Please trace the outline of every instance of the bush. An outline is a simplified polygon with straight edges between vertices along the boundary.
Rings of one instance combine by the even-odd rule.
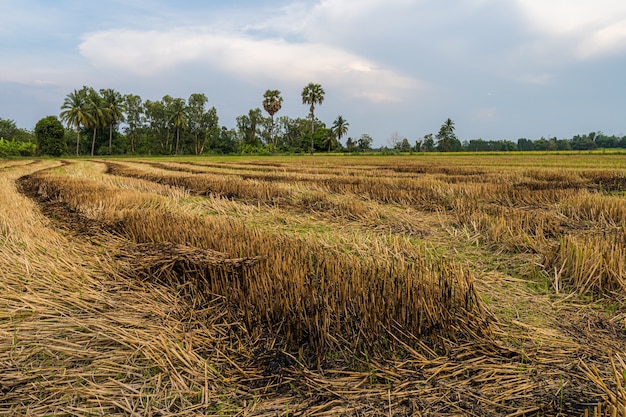
[[[0,157],[19,156],[34,156],[36,153],[36,145],[32,143],[28,142],[18,142],[14,140],[9,141],[4,139],[5,138],[0,138]]]

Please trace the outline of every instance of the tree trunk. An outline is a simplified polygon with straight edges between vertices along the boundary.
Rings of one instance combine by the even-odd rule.
[[[175,155],[178,155],[179,144],[180,128],[177,128],[176,131],[176,142],[175,151]]]
[[[271,154],[274,155],[275,147],[274,125],[274,121],[273,114],[271,114],[271,129],[270,134],[272,143]]]
[[[77,135],[76,148],[76,156],[79,156],[80,150],[79,152],[80,140],[80,126],[78,123],[76,126]]]
[[[92,140],[91,155],[93,158],[94,154],[95,146],[95,141],[96,137],[97,129],[98,128],[94,127],[93,137]]]
[[[311,144],[311,155],[313,155],[314,151],[314,114],[315,113],[311,112],[311,118],[312,120],[311,125],[312,129]]]
[[[112,122],[109,126],[109,155],[113,154],[112,153]]]

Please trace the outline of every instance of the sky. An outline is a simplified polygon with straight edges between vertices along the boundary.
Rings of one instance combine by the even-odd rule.
[[[167,96],[187,98],[193,93],[204,93],[217,110],[222,126],[235,127],[236,117],[262,105],[264,91],[278,89],[285,101],[276,116],[308,117],[308,106],[302,104],[301,91],[310,81],[321,85],[326,92],[324,102],[316,108],[316,116],[330,127],[339,114],[349,122],[348,136],[356,138],[366,133],[373,137],[375,146],[388,146],[392,137],[407,137],[411,143],[429,133],[436,133],[447,118],[453,119],[460,141],[482,138],[486,140],[551,137],[566,138],[598,130],[607,134],[626,135],[626,2],[622,0],[279,0],[106,0],[95,2],[80,0],[0,0],[0,118],[14,120],[19,127],[31,130],[40,118],[59,114],[65,95],[85,85],[96,89],[112,88],[124,94],[132,93],[153,101]]]

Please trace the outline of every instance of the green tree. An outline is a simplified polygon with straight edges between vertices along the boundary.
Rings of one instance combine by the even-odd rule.
[[[110,156],[112,153],[112,147],[113,127],[117,125],[120,122],[124,121],[124,101],[121,94],[113,89],[101,89],[100,92],[103,102],[103,103],[107,110],[106,115],[106,123],[108,124],[109,132],[109,139],[108,150]]]
[[[10,141],[34,143],[35,139],[32,133],[24,129],[18,128],[13,120],[4,119],[0,118],[0,138]]]
[[[340,114],[335,120],[331,129],[332,132],[336,137],[339,144],[341,143],[341,139],[347,134],[349,128],[349,124]],[[330,147],[329,150],[330,153]]]
[[[371,146],[373,142],[373,140],[371,136],[367,134],[362,134],[358,140],[357,145],[360,151],[364,152],[372,149]]]
[[[139,130],[143,125],[145,121],[143,106],[141,97],[137,95],[128,94],[124,96],[124,107],[126,114],[126,120],[127,124],[126,133],[129,141],[132,155],[136,153],[136,144]]]
[[[313,83],[309,83],[303,90],[301,95],[302,97],[302,103],[305,104],[310,105],[309,111],[309,115],[311,119],[311,154],[313,154],[314,150],[315,117],[314,113],[316,105],[320,105],[323,103],[324,99],[325,92],[321,85]]]
[[[454,123],[449,117],[441,127],[437,135],[437,149],[441,152],[457,152],[461,150],[462,146],[460,142],[457,138],[454,132],[455,128]]]
[[[262,145],[257,135],[259,131],[259,126],[261,126],[263,121],[262,111],[258,108],[250,109],[247,115],[241,115],[236,118],[237,126],[243,146],[248,145],[252,147],[259,147]]]
[[[525,138],[519,138],[517,141],[517,149],[520,151],[529,151],[533,150],[534,146],[533,145],[533,141],[529,139]]]
[[[56,116],[48,116],[38,121],[35,127],[35,134],[37,141],[39,154],[58,157],[64,154],[66,145],[64,138],[65,134],[65,130],[61,122],[57,118]]]
[[[171,148],[169,145],[169,136],[167,132],[168,120],[165,103],[159,100],[155,101],[146,100],[144,107],[146,120],[150,129],[148,129],[149,139],[155,149],[158,142],[159,147],[157,148],[159,153],[163,154],[171,152]]]
[[[424,139],[422,145],[422,150],[425,152],[434,152],[435,150],[435,144],[433,136],[433,134],[431,133],[424,135]]]
[[[411,150],[411,146],[407,138],[403,138],[398,145],[397,149],[401,151],[399,152],[410,152]]]
[[[329,153],[332,149],[333,148],[339,144],[335,134],[331,131],[333,130],[326,129],[327,133],[323,139],[323,143],[327,148]]]
[[[276,141],[276,136],[274,130],[275,125],[274,122],[274,115],[280,110],[282,106],[283,98],[279,95],[282,93],[278,90],[267,90],[264,94],[264,99],[262,103],[265,110],[270,115],[271,121],[269,136],[270,136],[272,145],[271,149],[271,153],[274,154]]]
[[[196,152],[197,156],[204,152],[205,144],[207,140],[211,143],[217,143],[219,140],[221,144],[221,130],[219,124],[219,119],[216,107],[211,107],[204,113],[202,121],[203,128],[205,132],[203,136],[205,138],[205,142],[202,142],[200,148]],[[231,149],[223,150],[231,145],[225,141],[221,145],[223,153],[230,153]]]
[[[169,106],[170,115],[169,122],[175,128],[176,134],[175,155],[178,155],[179,151],[180,134],[181,130],[186,129],[188,121],[187,111],[187,107],[184,99],[180,98],[176,98],[171,101],[171,106]]]
[[[86,103],[88,118],[88,122],[87,126],[93,129],[92,143],[91,148],[91,156],[93,157],[95,153],[95,143],[98,128],[106,126],[108,122],[109,118],[108,114],[109,110],[103,98],[93,88],[89,88],[87,94]]]
[[[60,114],[61,119],[66,123],[68,127],[73,126],[76,132],[76,156],[80,156],[80,129],[81,125],[87,127],[90,122],[90,116],[87,104],[88,87],[84,86],[81,90],[75,90],[66,96],[61,107],[62,112]]]
[[[189,131],[192,135],[194,140],[194,151],[197,156],[202,153],[207,136],[207,129],[205,125],[206,120],[205,115],[205,107],[208,100],[205,94],[195,93],[190,95],[187,104],[188,125]]]
[[[7,140],[12,140],[17,135],[18,129],[14,121],[12,120],[0,119],[0,138],[3,138]]]
[[[346,150],[349,152],[356,152],[358,149],[357,141],[355,141],[352,137],[348,137],[347,141],[346,142]]]

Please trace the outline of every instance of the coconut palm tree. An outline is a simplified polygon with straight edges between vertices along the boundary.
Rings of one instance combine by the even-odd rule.
[[[337,140],[340,144],[342,137],[346,135],[348,131],[349,124],[340,114],[333,123],[331,130],[337,139]],[[330,148],[329,151],[330,153]]]
[[[461,144],[454,132],[455,128],[454,122],[449,118],[448,118],[441,127],[437,135],[438,142],[437,147],[440,152],[461,151]]]
[[[272,146],[271,153],[274,154],[274,151],[276,139],[274,133],[274,114],[281,109],[282,105],[283,99],[280,95],[282,93],[278,90],[267,90],[264,95],[263,106],[270,116],[271,119],[270,136],[272,142]]]
[[[62,112],[60,114],[61,119],[67,123],[68,128],[73,125],[77,133],[76,147],[76,156],[79,156],[80,150],[80,129],[81,125],[86,127],[89,123],[89,114],[86,107],[87,87],[84,87],[80,90],[75,90],[66,96],[61,107]]]
[[[123,114],[124,105],[123,98],[121,94],[113,89],[101,89],[100,93],[104,102],[105,107],[108,109],[107,114],[107,119],[109,130],[109,155],[112,154],[112,140],[113,126],[124,120],[124,112]]]
[[[95,152],[95,141],[97,133],[97,129],[100,127],[104,127],[108,122],[109,109],[101,96],[92,88],[88,88],[86,102],[89,115],[89,122],[87,126],[93,129],[91,152],[91,156],[94,156]]]
[[[324,100],[325,91],[323,89],[320,84],[309,83],[302,91],[302,103],[310,105],[310,111],[309,115],[311,119],[311,155],[314,151],[314,133],[315,125],[314,127],[315,118],[314,111],[317,104],[321,105]]]

